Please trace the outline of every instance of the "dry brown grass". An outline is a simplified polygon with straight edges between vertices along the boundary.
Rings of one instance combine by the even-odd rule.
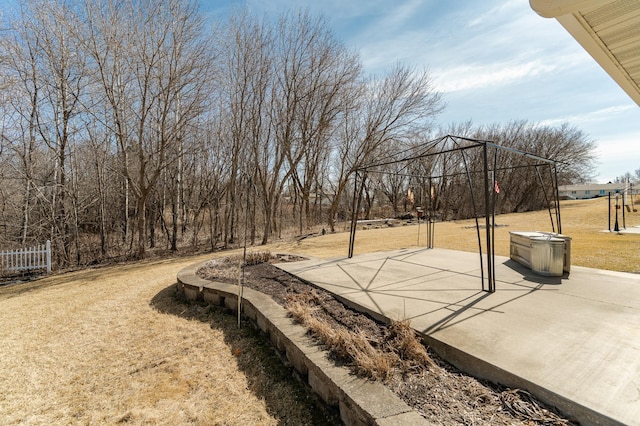
[[[415,332],[411,326],[410,320],[403,320],[401,321],[395,321],[391,322],[389,329],[391,333],[388,345],[390,350],[394,351],[405,364],[405,369],[409,370],[417,366],[426,366],[435,367],[435,364],[427,352],[423,344],[416,336]]]
[[[220,261],[239,266],[243,263],[243,258],[248,266],[270,261],[272,257],[271,252],[267,250],[265,251],[253,250],[255,251],[247,251],[246,256],[242,253],[238,253],[221,259]]]
[[[172,424],[230,425],[296,423],[316,424],[309,405],[304,402],[308,395],[290,382],[290,373],[278,373],[275,364],[282,366],[268,345],[248,327],[238,331],[234,317],[196,305],[181,304],[174,300],[170,286],[174,283],[177,271],[199,259],[191,258],[89,270],[50,277],[37,282],[0,288],[0,344],[0,410],[3,424]]]
[[[382,342],[377,342],[376,347],[371,343],[367,334],[361,330],[352,330],[332,323],[315,315],[320,301],[313,291],[291,296],[288,301],[287,308],[295,320],[306,326],[315,337],[334,355],[350,364],[357,373],[363,376],[378,380],[386,381],[396,374],[419,368],[421,369],[436,366],[411,327],[409,321],[393,322],[389,328],[389,333]]]
[[[602,269],[630,272],[640,272],[640,234],[621,234],[606,232],[608,209],[606,198],[588,200],[563,201],[561,205],[562,225],[562,233],[572,237],[572,264]],[[405,226],[401,227],[365,230],[358,230],[355,246],[355,254],[412,247],[418,246],[418,226]],[[509,231],[552,231],[548,211],[543,211],[500,215],[496,216],[495,243],[495,254],[502,256],[509,256]],[[293,243],[282,243],[271,248],[272,251],[287,250],[300,254],[321,257],[343,256],[347,254],[349,236],[347,232],[306,239]],[[474,220],[435,223],[435,247],[477,252],[477,237]],[[626,228],[640,226],[640,212],[626,213]],[[420,227],[420,245],[425,246],[425,225]],[[621,210],[618,223],[622,226]],[[481,234],[482,240],[486,231],[482,228]]]
[[[342,327],[336,327],[326,320],[315,316],[314,314],[316,303],[313,292],[291,296],[286,306],[295,320],[305,326],[333,355],[350,364],[355,371],[365,377],[380,380],[386,380],[393,372],[396,365],[395,360],[392,354],[376,350],[368,340],[366,334],[358,330],[353,331]]]
[[[236,282],[241,272],[241,268],[245,257],[242,252],[223,257],[212,259],[205,263],[200,269],[201,274],[211,280],[221,280],[225,282]],[[246,265],[248,266],[270,261],[272,256],[270,251],[248,251],[246,254]]]

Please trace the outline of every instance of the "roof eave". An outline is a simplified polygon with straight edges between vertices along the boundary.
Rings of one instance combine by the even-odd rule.
[[[532,9],[541,16],[547,18],[557,18],[561,16],[573,13],[577,11],[595,7],[602,4],[604,0],[530,0],[529,2]]]
[[[634,102],[640,106],[640,87],[631,79],[626,71],[612,55],[610,51],[603,45],[599,38],[586,23],[579,13],[573,13],[568,15],[563,15],[556,18],[560,23],[616,82],[632,99]]]
[[[556,18],[560,23],[616,82],[631,98],[634,102],[640,106],[640,88],[595,32],[582,16],[584,12],[598,7],[602,7],[614,1],[612,0],[530,0],[530,7],[543,17]]]

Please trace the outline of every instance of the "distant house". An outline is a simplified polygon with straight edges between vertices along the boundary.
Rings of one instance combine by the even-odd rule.
[[[562,185],[558,187],[559,195],[560,199],[587,199],[608,196],[608,194],[623,193],[627,185],[627,184],[623,182],[618,183],[598,184],[570,185]]]

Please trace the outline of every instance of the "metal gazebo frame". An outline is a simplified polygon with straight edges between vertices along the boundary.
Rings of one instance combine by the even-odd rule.
[[[432,180],[462,175],[466,176],[471,198],[475,221],[481,272],[482,290],[491,293],[495,292],[496,287],[495,266],[495,251],[494,242],[497,172],[522,167],[535,167],[547,204],[553,232],[562,233],[557,174],[557,161],[512,148],[502,146],[490,141],[449,135],[424,143],[417,148],[413,148],[393,154],[377,162],[370,163],[357,169],[355,174],[348,258],[353,257],[358,216],[365,183],[369,174],[377,173],[386,174],[400,174],[377,170],[381,167],[399,163],[409,163],[414,160],[443,155],[454,152],[461,152],[465,172],[447,175],[444,169],[441,176],[424,176],[404,174],[405,176],[429,179],[430,185]],[[497,167],[497,155],[499,151],[505,151],[533,161],[533,164],[518,164],[502,168]],[[472,174],[482,173],[484,211],[480,216],[476,204],[477,197],[474,188]],[[465,152],[472,149],[482,149],[482,170],[470,170]],[[546,191],[540,167],[548,167],[554,189],[553,194],[553,203],[549,202],[549,195]],[[435,212],[430,199],[428,213],[427,242],[428,248],[433,248],[432,214]],[[487,260],[487,278],[485,286],[485,272],[479,219],[484,216],[486,256]],[[489,149],[493,149],[493,167],[490,166]]]

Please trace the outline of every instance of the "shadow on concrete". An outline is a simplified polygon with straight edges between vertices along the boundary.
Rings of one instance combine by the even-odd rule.
[[[222,332],[224,341],[235,358],[239,369],[245,374],[249,388],[258,398],[264,400],[269,413],[277,419],[279,425],[299,424],[300,418],[291,419],[291,407],[281,398],[282,392],[275,392],[276,388],[283,388],[294,395],[297,409],[305,415],[309,424],[318,425],[330,425],[341,424],[339,414],[325,406],[316,394],[311,391],[303,382],[295,377],[295,371],[270,343],[251,323],[243,319],[239,329],[236,314],[228,309],[218,306],[211,306],[204,302],[188,302],[177,291],[177,284],[173,284],[161,291],[152,298],[150,305],[159,312],[172,315],[189,320],[195,320],[210,324],[212,329]]]
[[[503,314],[502,307],[540,291],[556,291],[555,286],[562,284],[562,277],[548,277],[537,275],[523,265],[509,259],[502,264],[518,273],[505,281],[498,279],[499,295],[486,292],[475,286],[475,281],[481,277],[478,267],[462,270],[459,265],[443,267],[430,263],[411,260],[417,255],[427,253],[426,249],[383,257],[376,263],[367,258],[353,259],[340,258],[302,268],[293,273],[305,279],[305,273],[321,270],[327,271],[323,276],[324,280],[311,280],[314,284],[338,294],[347,303],[353,305],[349,299],[355,296],[361,299],[357,306],[372,314],[378,313],[391,318],[387,310],[390,299],[421,306],[416,314],[405,311],[403,318],[422,325],[418,329],[422,334],[427,335],[446,329],[488,313]],[[394,264],[407,272],[390,278],[387,271],[385,278],[381,278],[384,270]],[[364,274],[359,270],[352,270],[354,266],[376,265]],[[339,272],[346,280],[335,279],[336,275],[330,269]],[[368,302],[362,305],[362,297]]]
[[[429,334],[451,326],[464,320],[454,321],[460,316],[470,310],[481,301],[489,297],[489,293],[480,292],[473,295],[473,296],[471,301],[465,304],[462,303],[469,298],[464,299],[441,309],[446,309],[453,305],[457,306],[458,309],[421,331],[425,334]],[[480,309],[479,311],[467,318],[467,319],[481,314],[487,311],[486,309]]]
[[[442,249],[401,252],[396,251],[367,253],[338,263],[324,264],[315,263],[287,266],[291,273],[349,299],[353,308],[391,319],[404,315],[432,347],[438,347],[444,358],[456,363],[462,369],[494,381],[520,387],[588,424],[637,424],[639,410],[635,391],[638,386],[634,381],[640,347],[631,343],[639,330],[640,283],[638,275],[577,267],[561,277],[542,276],[507,258],[496,257],[496,293],[483,293],[477,256],[471,253]],[[611,395],[607,399],[593,398],[599,394]]]
[[[522,274],[523,280],[537,284],[550,285],[562,285],[562,279],[568,278],[568,273],[564,272],[563,276],[556,277],[539,275],[535,273],[530,269],[513,260],[510,259],[502,263],[507,267],[521,274]]]

